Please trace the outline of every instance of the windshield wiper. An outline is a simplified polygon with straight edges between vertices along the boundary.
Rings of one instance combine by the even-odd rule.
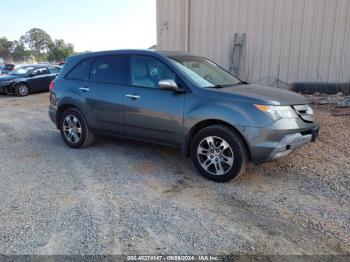
[[[223,85],[215,85],[214,88],[224,88],[229,86]]]
[[[224,88],[231,87],[243,84],[242,82],[238,82],[240,83],[226,84],[216,85],[213,87],[218,88]]]

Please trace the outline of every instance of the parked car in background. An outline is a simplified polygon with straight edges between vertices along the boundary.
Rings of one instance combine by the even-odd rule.
[[[13,64],[5,64],[1,66],[0,69],[0,75],[4,75],[14,70],[15,69],[15,65]]]
[[[70,57],[58,76],[51,84],[49,116],[60,130],[63,140],[69,147],[78,148],[91,145],[96,133],[126,137],[180,147],[185,156],[191,156],[194,164],[201,174],[211,180],[222,182],[229,181],[243,172],[248,161],[259,163],[273,160],[287,155],[308,142],[315,141],[318,134],[318,126],[314,121],[313,112],[304,97],[292,92],[279,89],[249,84],[238,79],[208,59],[177,52],[134,50],[91,53]]]
[[[0,94],[15,94],[18,96],[25,96],[31,93],[39,92],[44,91],[49,91],[49,87],[50,83],[58,74],[61,68],[57,66],[52,65],[27,65],[25,66],[21,66],[18,68],[3,76],[0,76]]]

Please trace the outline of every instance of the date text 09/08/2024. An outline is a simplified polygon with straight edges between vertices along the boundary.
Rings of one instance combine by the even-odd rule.
[[[177,255],[179,256],[174,255],[164,256],[159,255],[156,255],[152,256],[128,256],[126,257],[127,261],[218,261],[220,257],[214,256],[203,255],[197,256],[183,256]]]

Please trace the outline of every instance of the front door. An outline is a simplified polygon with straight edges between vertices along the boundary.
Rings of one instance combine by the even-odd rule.
[[[178,93],[168,90],[160,90],[158,84],[160,80],[166,80],[171,79],[176,81],[175,73],[166,65],[158,59],[148,56],[130,56],[130,63],[131,85],[126,87],[124,93],[124,115],[125,131],[127,136],[175,145],[180,145],[182,141],[181,139],[183,116],[185,93]]]
[[[46,90],[47,92],[49,89],[49,84],[51,80],[50,73],[46,67],[42,67],[44,68],[39,68],[33,71],[32,74],[31,78],[28,81],[30,85],[30,91],[33,92],[37,92]]]

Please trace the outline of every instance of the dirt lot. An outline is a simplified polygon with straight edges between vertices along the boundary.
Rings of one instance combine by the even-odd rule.
[[[237,180],[224,184],[214,183],[199,176],[192,166],[189,159],[184,159],[178,150],[130,141],[100,137],[92,148],[81,150],[70,149],[64,145],[58,132],[50,121],[47,114],[48,94],[40,94],[22,98],[0,95],[0,253],[7,254],[206,254],[254,253],[272,254],[350,254],[350,117],[336,117],[323,110],[316,110],[317,118],[321,125],[321,131],[318,143],[308,145],[287,158],[258,166],[250,166],[247,173]]]

